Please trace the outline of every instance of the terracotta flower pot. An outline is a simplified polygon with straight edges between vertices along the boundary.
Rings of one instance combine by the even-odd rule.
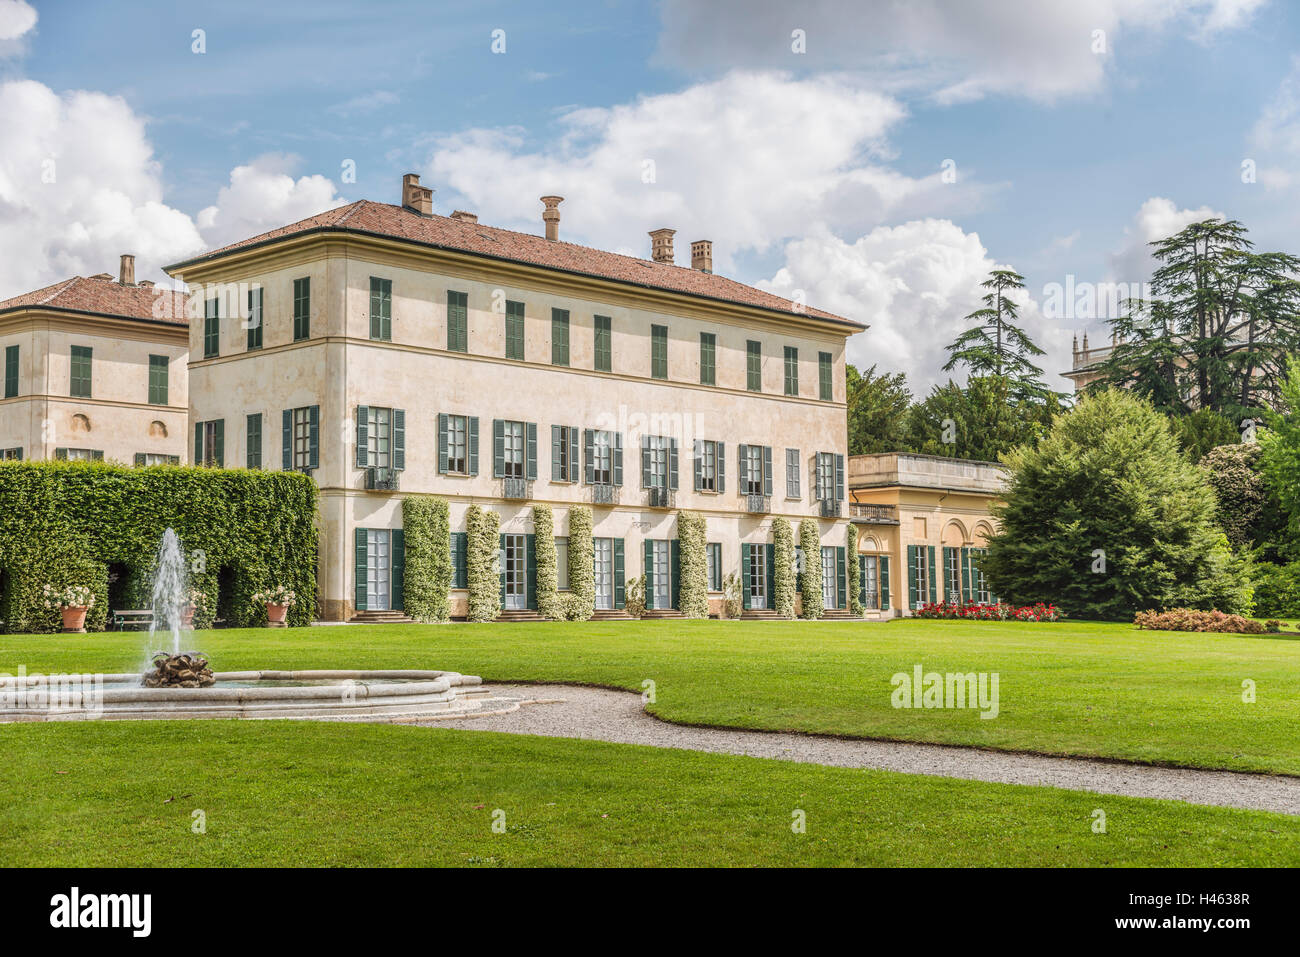
[[[87,606],[69,606],[62,609],[62,631],[80,633],[85,631],[85,621],[88,610]]]
[[[266,605],[268,624],[282,624],[285,622],[288,609],[287,605],[268,603]]]
[[[181,622],[183,628],[188,629],[192,628],[193,620],[196,612],[196,608],[193,604],[189,604],[182,609]]]

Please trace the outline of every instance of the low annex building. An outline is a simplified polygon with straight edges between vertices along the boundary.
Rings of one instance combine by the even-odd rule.
[[[68,459],[115,460],[128,465],[179,463],[185,458],[189,398],[187,392],[188,328],[182,296],[134,279],[134,256],[122,255],[117,279],[107,273],[73,278],[0,302],[0,352],[3,356],[3,393],[0,399],[0,460]]]

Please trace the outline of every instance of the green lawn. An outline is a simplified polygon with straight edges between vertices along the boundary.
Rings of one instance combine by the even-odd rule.
[[[238,866],[243,865],[935,865],[1118,866],[1295,865],[1300,857],[1300,818],[1048,789],[979,783],[620,745],[421,727],[280,722],[181,721],[11,725],[0,728],[0,865]],[[505,834],[492,833],[493,811],[505,811]],[[806,834],[790,829],[796,809],[806,813]],[[1106,812],[1106,834],[1092,832],[1096,809]],[[204,811],[206,833],[192,833],[193,811]]]
[[[437,668],[479,674],[488,680],[567,681],[641,690],[643,680],[655,681],[655,714],[679,722],[927,741],[1217,768],[1300,773],[1300,642],[1284,638],[1137,631],[1131,625],[1072,622],[1058,624],[976,623],[900,620],[887,623],[676,622],[342,627],[202,632],[192,642],[210,655],[217,670],[342,667]],[[147,638],[137,633],[78,636],[14,636],[0,638],[0,671],[129,670],[142,664]],[[1000,676],[1000,716],[983,721],[975,710],[904,710],[892,708],[890,677],[918,665],[937,672],[997,672]],[[1256,702],[1242,702],[1242,681],[1254,681]]]

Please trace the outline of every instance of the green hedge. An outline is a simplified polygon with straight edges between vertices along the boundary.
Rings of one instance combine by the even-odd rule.
[[[404,610],[408,616],[422,622],[449,622],[449,595],[453,574],[450,547],[450,526],[448,501],[440,498],[408,497],[402,500],[405,557],[404,564]]]
[[[707,618],[709,614],[707,568],[706,522],[703,516],[696,512],[680,511],[677,517],[679,548],[679,610],[688,618]]]
[[[467,508],[466,519],[467,582],[468,590],[468,620],[475,622],[492,621],[501,610],[499,515],[474,503]]]
[[[1254,597],[1254,613],[1256,617],[1293,619],[1300,618],[1300,563],[1277,565],[1260,562],[1254,565],[1252,571],[1255,582]]]
[[[824,612],[822,586],[823,588],[819,525],[816,520],[805,519],[800,522],[799,529],[800,547],[803,553],[803,568],[801,574],[802,618],[807,619],[820,619]]]
[[[555,621],[566,619],[566,598],[558,592],[558,560],[554,534],[554,518],[551,506],[537,503],[533,508],[534,554],[537,609],[542,618]]]
[[[861,569],[858,558],[858,528],[850,521],[847,526],[846,537],[846,554],[848,562],[847,572],[849,595],[848,607],[852,617],[862,617],[864,610],[861,600]]]
[[[790,619],[795,618],[796,572],[796,552],[792,526],[786,518],[778,516],[772,521],[772,534],[774,546],[774,564],[773,577],[775,593],[773,607],[779,617]]]
[[[574,506],[569,509],[569,562],[568,566],[570,591],[567,613],[570,620],[586,620],[592,617],[594,610],[595,594],[593,520],[592,510],[586,506]]]
[[[148,579],[165,529],[173,527],[189,560],[191,585],[204,594],[196,624],[206,624],[215,614],[235,627],[264,625],[265,607],[250,600],[253,593],[282,583],[297,593],[299,601],[289,612],[290,625],[305,625],[316,617],[317,488],[310,478],[295,472],[156,466],[135,468],[106,462],[0,462],[0,512],[6,517],[0,528],[0,618],[9,632],[51,632],[59,629],[59,611],[44,608],[40,595],[44,585],[85,584],[93,589],[97,599],[87,618],[87,629],[103,630],[109,610],[109,568],[125,565],[126,579],[116,591],[119,602],[148,607]]]

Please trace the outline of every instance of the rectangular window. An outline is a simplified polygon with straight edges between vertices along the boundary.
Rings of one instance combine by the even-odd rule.
[[[762,388],[761,369],[761,345],[759,341],[749,340],[746,344],[747,380],[747,391],[761,392]]]
[[[98,450],[81,448],[68,448],[64,449],[56,449],[56,458],[68,461],[103,461],[103,454],[102,450]]]
[[[833,453],[819,452],[816,456],[816,496],[819,501],[828,501],[834,497],[835,482],[834,467],[834,457]]]
[[[295,341],[306,339],[310,337],[310,276],[293,280],[293,336]]]
[[[516,421],[507,421],[502,423],[503,427],[503,452],[504,478],[525,478],[525,423]]]
[[[977,604],[990,604],[993,600],[986,578],[979,565],[979,559],[988,551],[983,548],[971,548],[969,552],[969,560],[974,580],[974,599]]]
[[[156,405],[168,405],[169,377],[169,361],[167,356],[155,355],[149,355],[149,362],[148,403]]]
[[[248,315],[245,321],[247,330],[247,349],[260,349],[263,345],[263,292],[262,288],[248,289]]]
[[[71,349],[70,378],[70,396],[75,397],[90,398],[92,393],[92,347],[74,346]]]
[[[220,338],[219,309],[220,304],[219,298],[205,300],[204,339],[204,358],[211,358],[219,355]]]
[[[594,316],[594,370],[608,372],[612,371],[612,341],[611,318],[607,316]]]
[[[292,422],[293,469],[304,469],[312,467],[311,448],[310,407],[293,409]]]
[[[224,467],[224,420],[213,420],[196,423],[196,432],[195,465]]]
[[[699,444],[699,456],[698,471],[699,475],[698,490],[706,492],[718,492],[718,467],[719,459],[717,442],[703,439]]]
[[[451,587],[460,589],[467,588],[468,569],[467,554],[467,533],[461,532],[459,533],[451,533],[451,557],[453,569],[453,578]]]
[[[23,457],[21,447],[0,449],[0,461],[21,461]]]
[[[5,348],[4,398],[17,397],[19,388],[19,353],[20,347],[16,345],[10,345]]]
[[[378,468],[388,468],[391,463],[391,435],[392,409],[371,406],[367,411],[367,466]]]
[[[784,349],[784,395],[797,396],[799,391],[798,378],[798,349],[787,345]]]
[[[742,493],[748,495],[764,495],[764,447],[755,445],[742,446]]]
[[[924,546],[915,546],[910,548],[912,553],[912,579],[916,587],[917,605],[928,602],[929,598],[928,558],[928,548]]]
[[[246,467],[251,469],[262,468],[262,413],[246,415]]]
[[[833,383],[832,376],[833,364],[831,352],[819,352],[818,362],[819,372],[819,398],[824,401],[833,401]]]
[[[666,379],[668,375],[668,359],[667,352],[668,348],[667,327],[662,325],[651,325],[651,374],[653,378]]]
[[[562,482],[577,482],[579,478],[579,429],[571,426],[552,426],[552,480]]]
[[[800,498],[800,482],[801,472],[800,453],[798,449],[787,449],[785,450],[786,458],[786,472],[787,498],[794,499]]]
[[[838,579],[835,547],[822,546],[821,553],[823,600],[823,606],[828,609],[838,608]]]
[[[461,415],[447,415],[447,421],[446,442],[447,446],[447,472],[455,474],[469,474],[468,417]]]
[[[464,353],[468,351],[468,322],[467,293],[452,291],[447,292],[447,350]]]
[[[505,330],[506,358],[521,361],[525,359],[524,317],[524,302],[507,301],[505,305]]]
[[[945,569],[946,586],[944,599],[948,601],[960,601],[962,597],[961,578],[960,548],[945,547],[943,550]]]
[[[707,543],[706,559],[707,564],[708,590],[712,592],[722,592],[721,546],[720,542]]]
[[[613,433],[608,431],[595,431],[592,435],[592,484],[603,485],[613,484]]]
[[[700,384],[711,385],[716,385],[716,335],[711,333],[700,333]]]
[[[178,465],[180,457],[161,453],[137,453],[134,460],[134,464],[138,466],[171,465]]]
[[[558,537],[555,539],[557,590],[566,591],[570,589],[568,568],[569,560],[569,537]]]
[[[391,341],[391,300],[392,280],[371,276],[370,284],[369,336],[372,340]]]
[[[552,365],[569,366],[569,311],[564,309],[552,308],[552,317],[551,341],[552,345]]]
[[[666,437],[654,436],[644,436],[648,467],[644,477],[648,479],[646,488],[668,488],[670,440]]]

